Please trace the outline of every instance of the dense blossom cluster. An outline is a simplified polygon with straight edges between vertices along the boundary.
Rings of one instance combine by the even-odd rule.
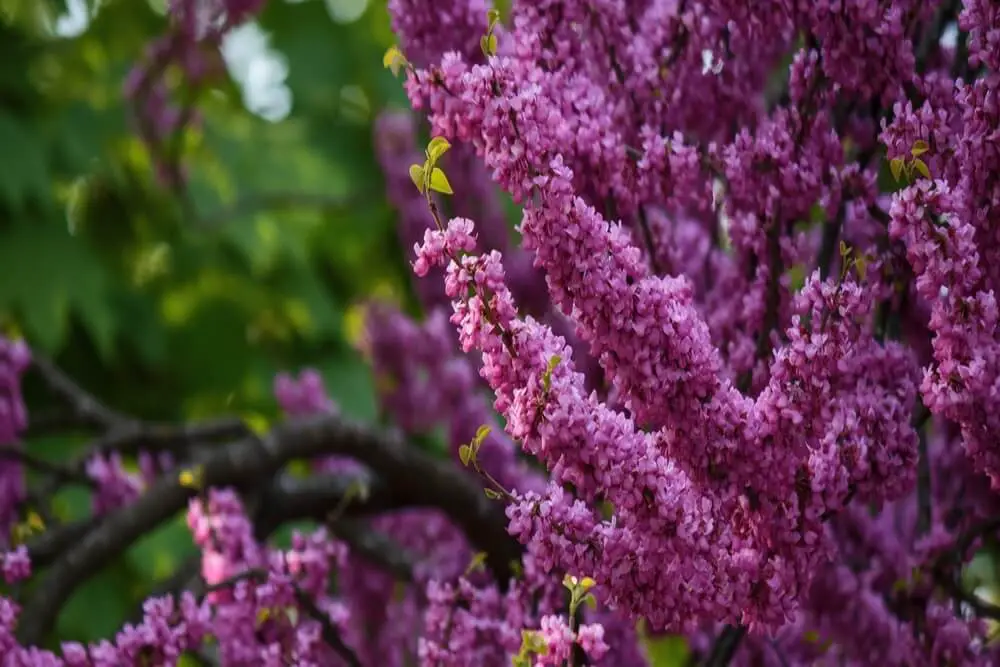
[[[964,580],[964,567],[1000,534],[1000,81],[1000,8],[988,0],[712,1],[672,0],[516,1],[503,19],[480,0],[392,0],[388,6],[400,44],[386,62],[405,71],[405,90],[436,139],[420,151],[421,118],[388,110],[376,122],[374,144],[413,270],[421,319],[383,303],[370,303],[360,346],[376,377],[381,415],[413,443],[442,443],[464,481],[482,485],[521,555],[500,578],[455,508],[415,501],[358,519],[344,512],[383,480],[363,463],[333,451],[308,465],[315,478],[347,488],[320,530],[295,534],[288,549],[271,545],[254,489],[201,487],[197,468],[179,470],[172,457],[148,454],[101,450],[80,465],[98,515],[117,517],[172,474],[193,492],[187,523],[201,555],[198,587],[145,602],[143,619],[97,645],[65,643],[58,654],[17,644],[20,603],[0,595],[0,666],[175,664],[181,654],[209,651],[221,665],[640,667],[649,663],[637,631],[683,635],[695,662],[714,665],[992,665],[1000,660],[993,634],[1000,610]],[[196,80],[219,36],[260,9],[260,2],[173,2],[174,26],[133,81],[160,136],[178,123],[148,65],[170,55]],[[11,586],[33,575],[24,464],[12,455],[0,461],[3,578]],[[0,340],[0,447],[16,447],[27,422],[19,382],[31,359],[24,344]],[[290,421],[341,417],[318,371],[275,377],[274,396]],[[389,544],[406,565],[393,566],[356,539],[359,532]],[[519,225],[509,228],[499,191],[521,206]]]
[[[31,357],[27,346],[21,341],[12,341],[0,337],[0,448],[19,447],[18,436],[27,426],[27,413],[21,392],[21,377],[29,366]],[[16,523],[18,516],[17,508],[24,498],[24,490],[23,468],[19,462],[5,457],[0,463],[0,546],[5,545],[12,526]]]

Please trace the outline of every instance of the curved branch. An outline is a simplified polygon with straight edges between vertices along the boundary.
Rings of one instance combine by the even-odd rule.
[[[34,352],[32,360],[32,367],[40,376],[51,392],[70,409],[72,416],[77,422],[110,430],[135,423],[136,420],[107,406],[90,393],[84,389],[50,360]]]
[[[332,414],[318,418],[284,423],[262,438],[245,438],[206,452],[199,461],[205,486],[248,487],[268,478],[293,459],[308,459],[327,454],[347,455],[367,465],[390,490],[400,505],[434,507],[446,513],[478,549],[488,554],[487,562],[502,588],[511,576],[511,563],[520,558],[522,548],[506,532],[506,519],[500,507],[487,499],[473,479],[448,461],[439,461],[412,447],[396,432],[379,432],[367,426]],[[31,599],[26,602],[19,623],[19,636],[24,645],[38,645],[50,630],[64,601],[90,576],[127,549],[136,540],[181,511],[195,492],[173,476],[160,479],[133,503],[107,516],[53,563]]]

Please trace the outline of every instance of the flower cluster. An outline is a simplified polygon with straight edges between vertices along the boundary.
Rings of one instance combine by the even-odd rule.
[[[416,280],[417,319],[383,302],[367,305],[361,348],[374,370],[381,414],[418,447],[443,440],[459,481],[482,485],[495,510],[499,536],[520,554],[501,581],[458,509],[419,498],[420,478],[383,490],[390,509],[360,517],[379,465],[391,466],[394,452],[359,463],[336,444],[307,467],[324,486],[344,481],[349,491],[323,512],[327,526],[293,536],[287,549],[269,544],[256,489],[205,487],[194,471],[178,482],[173,458],[138,453],[138,473],[127,468],[130,454],[104,448],[80,466],[100,525],[127,523],[130,506],[158,488],[189,494],[188,525],[201,557],[195,590],[146,600],[142,620],[91,646],[67,641],[57,653],[20,645],[15,636],[34,603],[0,595],[0,664],[43,666],[174,665],[182,655],[210,650],[221,665],[640,667],[648,663],[636,630],[683,635],[694,662],[717,665],[992,665],[1000,661],[1000,647],[991,634],[1000,609],[967,584],[964,567],[1000,537],[1000,306],[1000,11],[993,2],[896,0],[516,1],[504,17],[481,2],[392,0],[388,7],[401,44],[386,55],[386,66],[405,70],[405,89],[417,115],[384,111],[375,126],[375,146]],[[129,84],[159,139],[175,132],[184,113],[168,108],[152,63],[176,59],[192,80],[206,75],[220,35],[260,9],[260,1],[172,2],[173,28]],[[29,360],[26,346],[0,339],[0,446],[14,448],[27,423],[19,382]],[[344,420],[317,371],[275,377],[274,396],[289,419]],[[42,521],[25,510],[24,459],[0,460],[0,522],[18,543]],[[32,542],[3,552],[3,580],[14,588],[48,564]],[[521,206],[519,224],[509,228],[499,193]],[[268,481],[288,491],[301,479],[284,469]],[[424,120],[433,138],[425,152],[417,147]],[[403,564],[379,557],[384,541]],[[264,437],[262,457],[278,445]]]

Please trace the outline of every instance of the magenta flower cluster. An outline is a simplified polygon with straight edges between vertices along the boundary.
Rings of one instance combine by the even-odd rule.
[[[321,529],[293,535],[289,548],[277,548],[262,535],[258,489],[200,487],[197,468],[179,473],[193,491],[186,518],[201,561],[194,590],[147,600],[141,620],[93,646],[67,642],[55,653],[17,643],[20,603],[0,595],[0,665],[166,665],[208,649],[219,665],[642,667],[651,661],[639,636],[681,635],[695,665],[987,666],[1000,662],[994,629],[1000,610],[965,571],[1000,535],[1000,7],[986,0],[769,0],[515,1],[504,17],[482,2],[392,0],[388,5],[399,44],[386,61],[399,70],[415,114],[386,110],[375,125],[374,143],[423,316],[415,319],[388,303],[368,303],[360,350],[373,369],[382,420],[414,448],[444,444],[459,481],[484,486],[502,536],[519,555],[500,578],[461,509],[420,499],[419,485],[445,483],[400,473],[372,516],[346,516],[383,482],[376,469],[400,452],[356,460],[337,452],[308,461],[308,473],[324,485],[351,482]],[[82,464],[98,520],[116,521],[178,471],[172,458],[102,450]],[[0,462],[4,581],[15,587],[45,565],[18,536],[30,529],[22,462],[12,455]],[[258,12],[260,2],[175,2],[170,43],[213,48],[223,32]],[[289,420],[345,419],[317,370],[276,376],[274,396]],[[0,447],[15,447],[28,422],[19,389],[28,349],[0,338]],[[162,135],[177,124],[161,104],[147,114]],[[504,192],[521,208],[518,225],[509,228],[501,201]],[[282,489],[302,480],[286,470],[272,481]],[[375,540],[405,563],[376,557]],[[261,436],[261,456],[269,456],[277,437]],[[434,140],[426,149],[417,143],[426,123]]]

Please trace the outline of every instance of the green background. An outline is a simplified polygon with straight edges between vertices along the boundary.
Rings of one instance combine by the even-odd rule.
[[[90,391],[121,410],[154,420],[186,420],[237,414],[263,427],[279,416],[271,390],[275,372],[310,365],[321,369],[331,393],[348,415],[378,420],[372,376],[355,344],[361,320],[359,305],[372,297],[391,298],[412,310],[407,261],[399,245],[372,143],[372,122],[380,109],[407,106],[400,82],[382,67],[382,54],[394,41],[384,3],[372,2],[358,19],[346,24],[333,19],[341,2],[271,0],[258,21],[273,49],[286,57],[292,112],[280,122],[269,122],[247,111],[238,82],[228,79],[197,99],[203,122],[183,137],[189,183],[183,198],[163,188],[155,181],[149,154],[136,135],[122,89],[125,76],[149,43],[166,30],[162,4],[140,0],[86,1],[91,21],[80,35],[59,38],[51,27],[67,6],[45,0],[0,0],[0,329],[27,338],[35,349],[56,361]],[[80,588],[59,618],[58,639],[90,640],[112,636],[158,580],[166,578],[195,551],[181,516]],[[29,438],[26,446],[37,456],[64,460],[83,445],[80,437]],[[90,509],[86,491],[67,489],[54,502],[61,519],[78,517]],[[30,379],[26,388],[31,407],[44,396]]]

